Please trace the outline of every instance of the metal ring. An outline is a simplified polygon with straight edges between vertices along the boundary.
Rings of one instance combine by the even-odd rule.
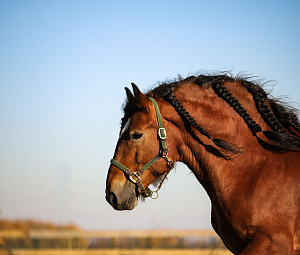
[[[152,197],[152,199],[156,199],[160,196],[159,195],[158,191],[152,191],[151,199]],[[155,192],[156,194],[156,196],[154,198],[153,195]]]

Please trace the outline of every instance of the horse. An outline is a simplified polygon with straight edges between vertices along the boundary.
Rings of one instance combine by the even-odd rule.
[[[219,73],[211,75],[196,75],[163,83],[143,94],[136,85],[132,83],[133,93],[126,87],[127,100],[124,105],[124,116],[121,121],[121,129],[113,158],[108,171],[106,183],[106,200],[115,210],[131,210],[137,206],[139,198],[148,197],[157,198],[159,189],[176,162],[183,162],[192,171],[207,193],[212,203],[211,218],[212,226],[225,245],[232,253],[245,255],[260,254],[300,254],[300,156],[300,127],[296,109],[270,96],[259,82],[247,77],[234,77],[230,74]],[[154,192],[148,188],[151,183],[160,186]]]

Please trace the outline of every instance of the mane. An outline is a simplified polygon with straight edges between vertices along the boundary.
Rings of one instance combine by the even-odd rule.
[[[206,75],[190,76],[184,79],[180,76],[176,79],[164,81],[165,82],[158,82],[158,85],[147,92],[147,96],[156,96],[157,98],[166,99],[166,98],[170,93],[175,91],[180,87],[188,83],[192,83],[197,85],[200,87],[211,87],[213,82],[217,80],[221,80],[226,81],[233,82],[237,80],[227,73],[223,75]]]
[[[297,110],[291,106],[282,102],[277,98],[273,98],[263,89],[263,85],[249,77],[244,77],[240,76],[234,77],[227,73],[219,75],[208,75],[190,76],[184,79],[180,76],[178,79],[161,83],[146,93],[145,95],[169,101],[184,119],[188,121],[193,126],[204,135],[211,139],[220,148],[235,154],[240,151],[238,147],[220,139],[214,139],[205,131],[183,107],[176,98],[175,93],[178,88],[188,83],[192,83],[197,85],[202,88],[207,87],[211,87],[217,95],[230,105],[244,120],[254,135],[259,132],[263,132],[270,141],[276,145],[277,149],[284,151],[292,151],[290,150],[300,151],[300,127]],[[251,117],[239,102],[224,86],[224,82],[236,82],[245,88],[251,94],[256,105],[257,110],[261,115],[264,120],[273,131],[264,131]],[[134,112],[143,110],[133,101],[129,101],[124,107],[124,117],[121,124],[124,125],[127,118]]]

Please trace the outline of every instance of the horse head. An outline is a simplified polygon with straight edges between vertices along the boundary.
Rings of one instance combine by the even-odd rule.
[[[148,187],[151,183],[155,182],[163,181],[167,174],[173,167],[173,161],[169,156],[169,149],[166,145],[166,130],[163,126],[166,120],[162,120],[157,102],[152,98],[148,97],[140,91],[136,85],[132,84],[133,88],[134,94],[126,87],[127,99],[127,103],[124,109],[125,114],[122,120],[121,129],[118,142],[115,151],[108,173],[106,184],[106,200],[117,210],[131,210],[137,206],[139,196],[150,197],[154,198],[158,196],[157,191],[153,192]]]

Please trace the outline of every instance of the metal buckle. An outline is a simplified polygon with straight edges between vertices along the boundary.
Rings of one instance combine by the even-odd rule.
[[[167,163],[171,170],[172,169],[174,168],[174,163],[172,159],[168,157],[168,151],[166,154],[161,157],[164,158],[167,162]]]
[[[136,172],[132,172],[132,175],[129,175],[130,180],[134,183],[138,183],[136,182],[141,179],[140,177]],[[136,179],[133,179],[133,177],[136,177]]]
[[[165,128],[159,128],[158,133],[159,136],[161,140],[165,140],[167,137],[166,131]]]

